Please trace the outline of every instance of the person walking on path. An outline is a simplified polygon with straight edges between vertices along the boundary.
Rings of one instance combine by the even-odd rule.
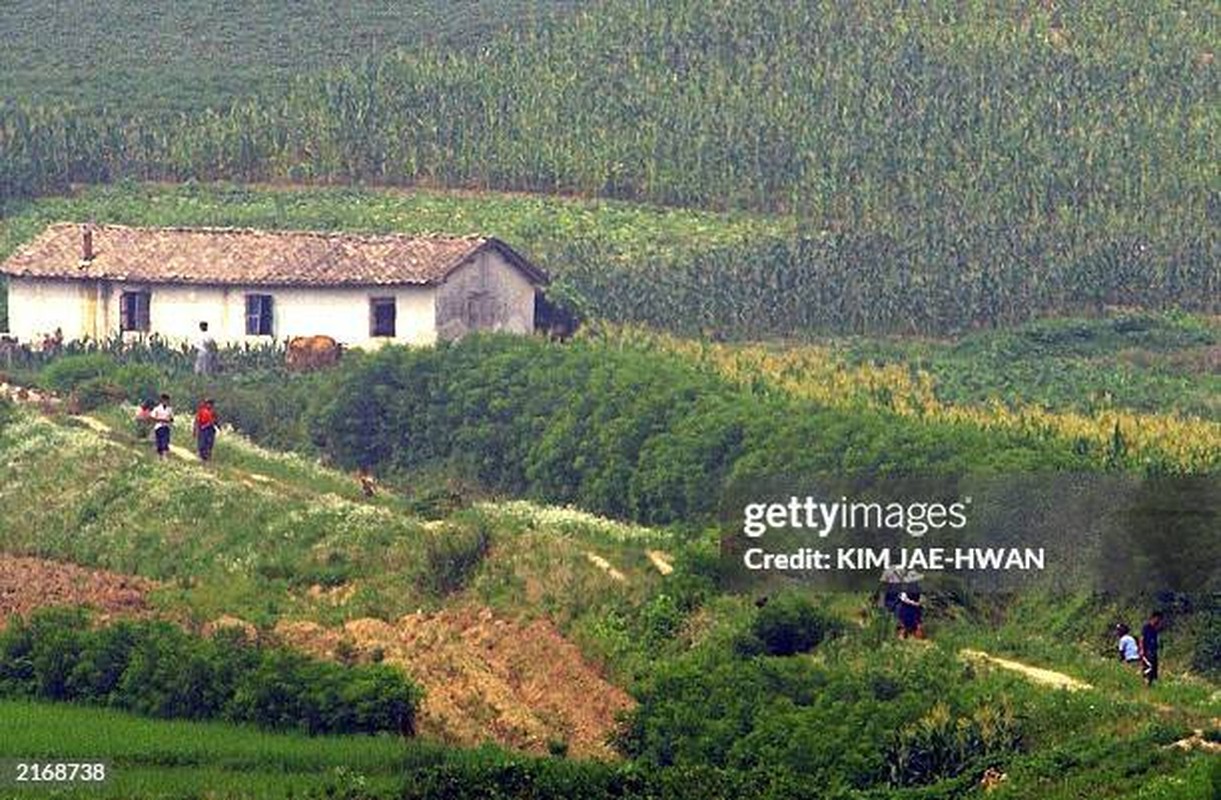
[[[156,448],[159,457],[166,458],[169,453],[171,429],[174,418],[170,395],[163,392],[160,396],[160,402],[150,411],[150,417],[153,423]]]
[[[1146,680],[1147,686],[1151,687],[1158,678],[1159,654],[1160,647],[1159,636],[1163,620],[1162,612],[1154,610],[1150,615],[1141,632],[1140,649],[1140,656],[1143,666],[1143,674]]]
[[[899,621],[899,638],[905,638],[925,639],[925,632],[923,626],[923,606],[919,582],[924,576],[914,572],[908,572],[904,577],[905,586],[899,595],[896,613]]]
[[[217,419],[213,400],[209,398],[203,401],[197,409],[194,421],[194,434],[196,441],[199,458],[204,462],[210,461],[215,441],[217,428]]]

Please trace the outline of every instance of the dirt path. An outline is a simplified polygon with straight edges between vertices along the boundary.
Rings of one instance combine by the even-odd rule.
[[[67,563],[38,558],[0,554],[0,628],[12,615],[25,615],[38,608],[62,605],[85,605],[100,610],[103,619],[113,615],[141,615],[149,612],[145,594],[156,586],[151,580],[100,570],[94,570]]]
[[[115,432],[110,425],[94,417],[87,415],[76,415],[69,418],[106,437],[115,437]],[[188,449],[171,443],[169,450],[171,454],[185,461],[194,462],[201,461],[196,453]]]
[[[490,738],[503,746],[544,754],[550,742],[565,742],[573,756],[603,758],[614,757],[606,741],[615,728],[617,714],[633,706],[630,696],[609,682],[546,619],[527,622],[499,617],[487,609],[466,608],[406,615],[393,624],[374,619],[351,620],[341,629],[325,628],[312,622],[280,623],[275,631],[287,644],[330,659],[345,651],[367,658],[378,652],[385,662],[401,666],[425,688],[426,694],[418,722],[421,734],[464,745],[476,745]]]
[[[575,757],[615,758],[607,740],[616,728],[618,714],[632,707],[631,696],[605,679],[594,665],[546,619],[527,621],[497,617],[490,610],[463,608],[408,615],[392,623],[370,618],[350,621],[342,628],[326,628],[311,622],[278,622],[276,632],[284,644],[318,656],[339,660],[380,660],[401,667],[424,687],[427,694],[418,720],[421,734],[471,746],[490,740],[509,747],[542,754],[559,742]],[[0,611],[22,611],[53,603],[95,605],[111,613],[144,610],[144,591],[151,585],[137,579],[66,565],[57,565],[58,573],[44,563],[18,566],[9,558],[14,577],[7,584],[0,573],[0,590],[13,586],[11,600],[6,594]],[[229,478],[269,490],[314,495],[304,487],[284,484],[278,480],[223,464],[217,468]],[[129,433],[88,414],[69,417],[110,442],[135,450],[137,446]],[[626,582],[628,578],[606,559],[588,551],[586,558],[617,581]],[[195,453],[175,445],[170,453],[184,461],[198,463]],[[216,622],[247,627],[241,620],[229,619]]]
[[[1075,691],[1093,689],[1092,685],[1062,673],[1029,665],[1016,661],[998,657],[982,651],[967,649],[959,650],[959,656],[968,661],[990,664],[1022,675],[1032,681],[1041,685]]]
[[[614,580],[622,583],[626,583],[627,579],[626,575],[616,568],[605,558],[591,551],[586,551],[585,554],[590,563],[597,567]]]
[[[646,551],[646,556],[661,575],[667,576],[673,573],[674,568],[671,562],[671,558],[666,552],[651,549]]]

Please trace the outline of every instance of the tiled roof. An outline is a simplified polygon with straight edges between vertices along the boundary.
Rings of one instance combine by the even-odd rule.
[[[495,249],[537,283],[545,283],[548,276],[503,242],[493,238],[355,234],[334,232],[271,231],[228,228],[155,228],[55,223],[0,265],[0,273],[17,276],[161,283],[304,286],[440,284],[457,267],[484,249]],[[83,261],[85,229],[92,230],[92,259]]]

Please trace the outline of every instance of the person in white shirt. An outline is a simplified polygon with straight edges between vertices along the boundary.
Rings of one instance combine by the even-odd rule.
[[[160,402],[150,411],[150,417],[153,423],[156,448],[159,457],[164,458],[169,454],[171,427],[173,423],[173,410],[170,404],[171,397],[163,392],[160,396]]]
[[[217,349],[217,343],[209,332],[209,327],[207,321],[201,321],[199,325],[200,335],[196,343],[196,353],[194,371],[196,375],[211,375],[216,371]]]
[[[1135,637],[1131,634],[1129,625],[1121,622],[1116,628],[1116,633],[1119,637],[1117,646],[1119,654],[1120,660],[1127,664],[1139,665],[1140,661],[1139,649]]]

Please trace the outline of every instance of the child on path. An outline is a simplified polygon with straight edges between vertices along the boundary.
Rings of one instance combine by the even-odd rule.
[[[152,409],[149,416],[153,422],[157,453],[160,458],[166,458],[169,452],[171,428],[173,421],[173,410],[170,404],[171,396],[162,392],[159,404]]]
[[[194,422],[194,434],[197,444],[198,454],[201,460],[205,462],[210,460],[216,437],[217,421],[213,400],[209,398],[204,400],[197,409]]]

